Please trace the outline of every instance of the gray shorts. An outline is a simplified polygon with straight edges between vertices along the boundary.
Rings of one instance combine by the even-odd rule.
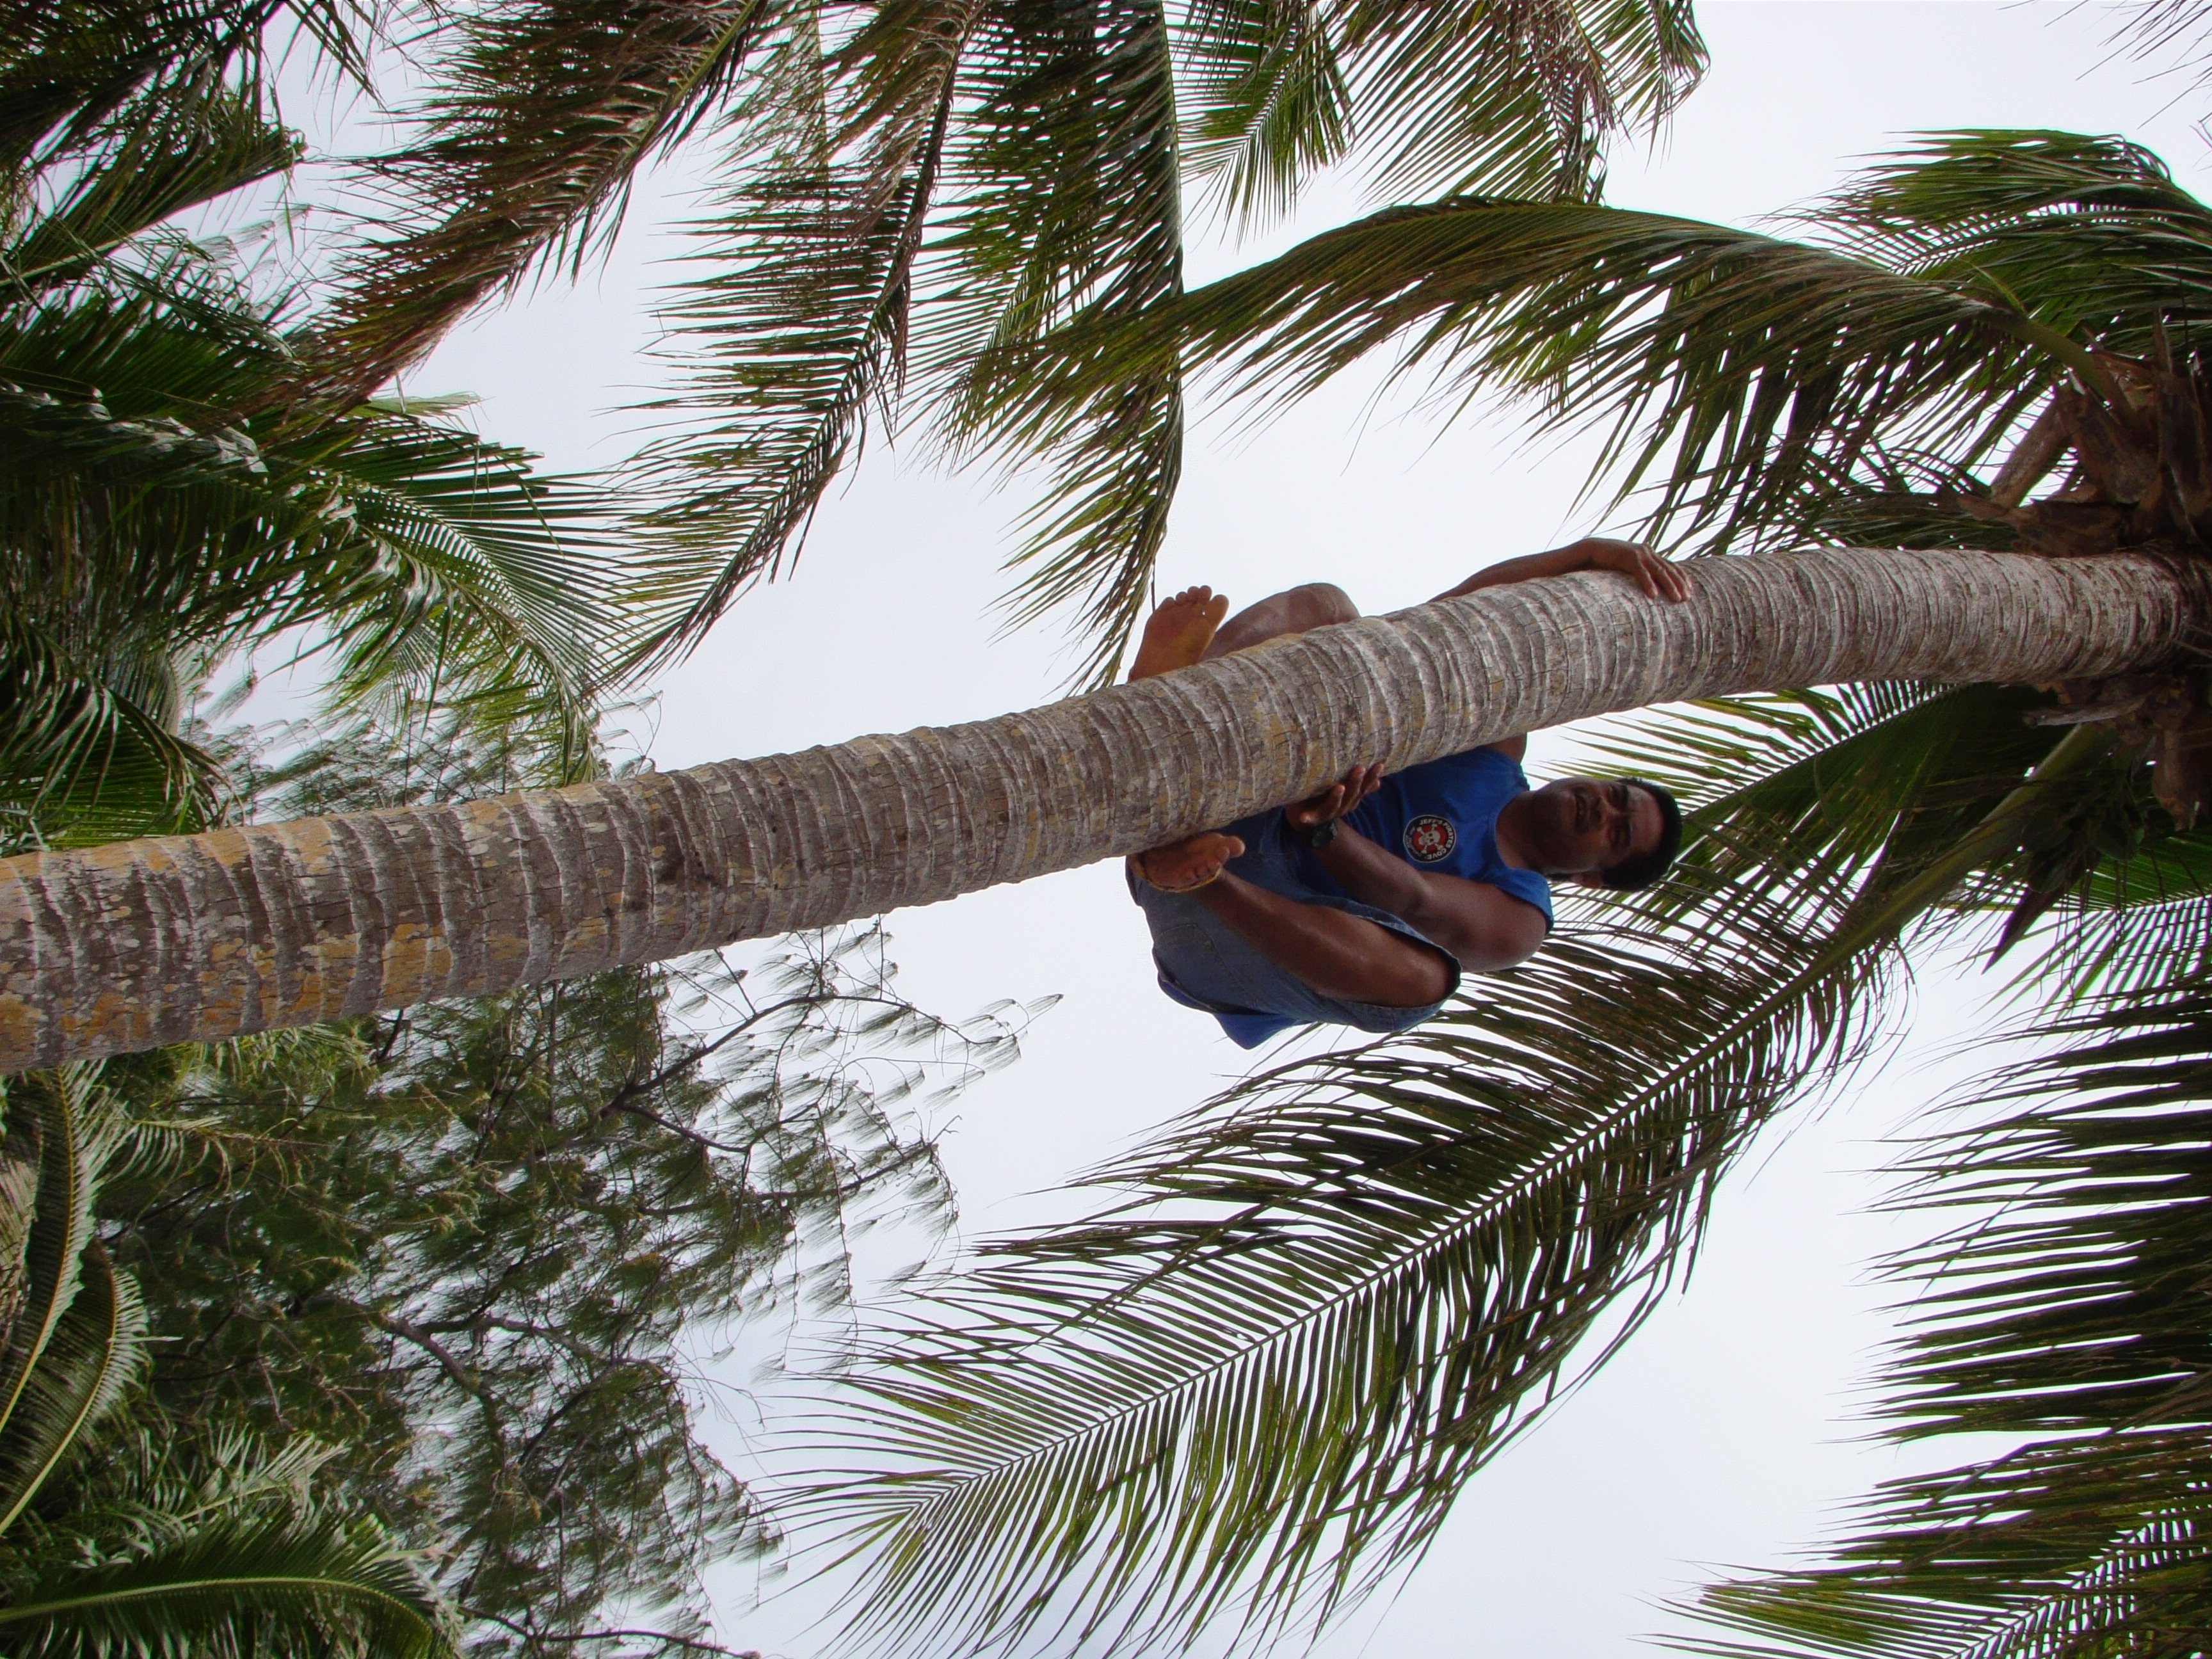
[[[1294,1024],[1334,1023],[1377,1034],[1405,1030],[1431,1018],[1444,1003],[1412,1008],[1385,1006],[1325,997],[1272,960],[1190,894],[1169,894],[1152,887],[1130,872],[1130,887],[1151,927],[1160,986],[1175,1001],[1215,1014],[1273,1016]],[[1279,808],[1230,824],[1224,831],[1243,840],[1247,851],[1226,866],[1228,872],[1261,888],[1302,902],[1325,905],[1359,916],[1427,946],[1444,959],[1456,990],[1461,971],[1455,958],[1400,918],[1369,904],[1311,888],[1298,866],[1298,848]]]

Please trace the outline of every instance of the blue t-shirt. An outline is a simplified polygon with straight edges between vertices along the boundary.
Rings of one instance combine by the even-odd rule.
[[[1541,911],[1548,929],[1553,919],[1549,884],[1542,875],[1506,864],[1498,853],[1494,830],[1502,806],[1530,787],[1520,763],[1497,750],[1485,747],[1441,758],[1395,773],[1343,821],[1350,828],[1419,868],[1488,884]],[[1300,847],[1299,872],[1315,889],[1334,896],[1348,896],[1310,849]]]
[[[1346,1004],[1316,994],[1188,898],[1146,889],[1132,878],[1132,890],[1152,925],[1162,989],[1176,1001],[1214,1015],[1227,1035],[1244,1048],[1255,1048],[1285,1030],[1316,1021],[1351,1024],[1367,1030],[1400,1030],[1429,1017],[1435,1009],[1398,1010]],[[1393,774],[1346,822],[1358,832],[1419,867],[1491,884],[1553,919],[1549,884],[1537,873],[1506,865],[1498,853],[1494,826],[1502,806],[1528,787],[1519,763],[1494,750],[1481,748]],[[1329,902],[1421,938],[1401,920],[1351,898],[1300,839],[1289,836],[1279,809],[1228,827],[1247,842],[1248,852],[1228,868],[1271,891],[1307,902]],[[1267,1012],[1278,1000],[1299,1012]],[[1206,992],[1200,996],[1177,981],[1181,976]]]

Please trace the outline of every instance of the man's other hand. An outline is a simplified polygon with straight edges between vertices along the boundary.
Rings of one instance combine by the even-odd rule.
[[[1586,538],[1561,548],[1507,560],[1479,572],[1437,598],[1447,600],[1487,588],[1571,574],[1594,568],[1612,570],[1627,575],[1649,598],[1678,603],[1689,598],[1692,585],[1685,568],[1665,560],[1646,544],[1603,538]]]
[[[1571,544],[1561,552],[1583,561],[1577,568],[1613,570],[1629,576],[1649,597],[1677,602],[1687,599],[1692,590],[1688,576],[1681,568],[1665,560],[1647,544],[1601,538],[1588,538]]]
[[[1379,764],[1352,767],[1341,781],[1318,793],[1283,809],[1285,821],[1293,830],[1304,833],[1352,812],[1382,785],[1384,772]]]

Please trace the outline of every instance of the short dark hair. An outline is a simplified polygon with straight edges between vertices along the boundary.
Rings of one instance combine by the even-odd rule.
[[[1662,832],[1657,844],[1649,852],[1635,855],[1598,872],[1601,886],[1616,890],[1634,890],[1651,886],[1665,874],[1680,851],[1683,829],[1682,814],[1674,797],[1664,787],[1641,778],[1630,777],[1620,780],[1632,788],[1644,789],[1654,798],[1661,813]]]

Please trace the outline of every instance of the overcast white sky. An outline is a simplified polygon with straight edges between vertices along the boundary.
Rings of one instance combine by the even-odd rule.
[[[1611,1368],[1474,1485],[1430,1559],[1390,1604],[1375,1604],[1322,1644],[1330,1659],[1401,1653],[1556,1659],[1624,1652],[1707,1564],[1776,1565],[1820,1536],[1843,1503],[1907,1466],[1864,1442],[1853,1408],[1890,1326],[1865,1266],[1912,1229],[1871,1214],[1885,1137],[1939,1086],[1925,1057],[1971,1038],[1979,1020],[1970,977],[1924,974],[1916,1034],[1893,1062],[1820,1116],[1771,1138],[1721,1201],[1695,1280]],[[1707,3],[1699,9],[1714,66],[1656,149],[1613,157],[1613,201],[1739,223],[1809,200],[1905,132],[1969,126],[2059,127],[2142,139],[2202,193],[2206,159],[2187,88],[2108,58],[2109,8],[2042,4]],[[664,768],[991,714],[1049,699],[1071,664],[1048,631],[994,638],[1006,527],[1024,499],[912,470],[880,448],[826,504],[793,576],[748,597],[661,690],[652,752]],[[969,1236],[1071,1212],[1055,1183],[1212,1092],[1246,1063],[1205,1018],[1172,1006],[1152,988],[1143,929],[1115,867],[1098,866],[892,917],[904,988],[926,1007],[959,1015],[1000,998],[1064,997],[1033,1030],[1023,1062],[967,1096],[945,1143]],[[1371,611],[1415,603],[1482,565],[1598,527],[1571,513],[1581,452],[1531,453],[1511,412],[1486,411],[1444,432],[1348,385],[1251,435],[1200,421],[1159,572],[1162,590],[1206,580],[1243,602],[1299,580],[1337,580]],[[609,264],[578,289],[553,288],[465,328],[409,382],[410,391],[479,392],[481,429],[576,468],[611,462],[628,446],[619,408],[648,384],[649,295],[670,204],[647,191]],[[823,1645],[805,1626],[820,1602],[803,1591],[753,1607],[749,1572],[723,1584],[722,1640],[805,1658]],[[1199,252],[1199,281],[1284,245],[1291,231]],[[1316,198],[1297,229],[1308,232],[1358,210],[1345,195]],[[740,1470],[754,1467],[734,1425],[726,1448]]]

